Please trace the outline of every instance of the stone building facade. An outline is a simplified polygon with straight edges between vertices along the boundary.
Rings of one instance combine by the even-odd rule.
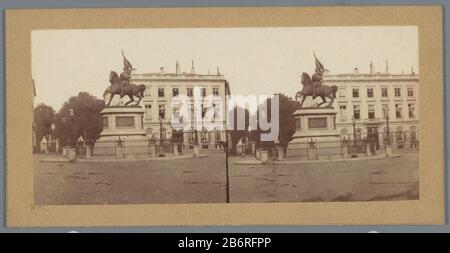
[[[203,149],[219,149],[222,142],[226,141],[226,133],[225,110],[222,110],[221,124],[223,125],[222,129],[206,130],[205,128],[197,131],[192,130],[186,131],[182,130],[178,131],[172,128],[170,121],[174,113],[177,113],[178,108],[172,108],[172,99],[178,95],[185,95],[190,99],[191,107],[193,109],[193,99],[194,87],[199,87],[201,91],[201,96],[215,95],[221,98],[220,102],[225,104],[225,96],[230,93],[228,83],[222,74],[218,71],[214,74],[200,74],[196,73],[193,61],[190,72],[182,72],[178,61],[175,67],[175,72],[167,72],[162,67],[159,72],[154,73],[132,74],[132,82],[136,84],[145,84],[146,88],[145,95],[141,104],[145,111],[143,118],[143,126],[147,133],[147,137],[156,141],[167,143],[176,141],[183,144],[184,149],[192,149],[195,142],[195,135],[196,133],[199,146]],[[192,116],[191,122],[195,125],[195,118]],[[193,116],[192,110],[191,115]]]
[[[336,126],[340,134],[342,139],[353,140],[356,136],[356,139],[371,139],[375,142],[378,149],[389,140],[395,148],[418,148],[419,110],[419,76],[412,68],[410,73],[391,74],[389,69],[387,61],[384,72],[375,72],[372,62],[369,73],[359,73],[357,67],[353,73],[332,75],[328,73],[324,73],[324,85],[335,85],[338,87],[337,98],[333,105],[338,112],[336,120]],[[389,132],[386,126],[389,125]]]

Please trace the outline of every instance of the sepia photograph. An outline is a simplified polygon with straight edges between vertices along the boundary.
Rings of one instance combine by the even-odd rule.
[[[250,203],[412,201],[420,199],[419,155],[421,149],[419,108],[420,102],[419,37],[418,26],[313,26],[305,27],[171,28],[107,29],[47,29],[31,31],[31,80],[33,96],[32,119],[33,181],[33,204],[37,206],[59,205],[171,204],[182,203]]]

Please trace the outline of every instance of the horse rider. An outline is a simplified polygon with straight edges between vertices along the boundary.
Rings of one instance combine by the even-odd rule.
[[[311,78],[313,85],[313,98],[314,100],[317,96],[320,90],[320,88],[323,84],[323,73],[325,69],[321,62],[317,59],[316,55],[314,53],[315,61],[315,66],[316,64],[315,72],[311,77]]]
[[[124,65],[123,70],[123,71],[120,75],[121,90],[121,94],[120,97],[122,98],[125,94],[126,89],[127,89],[131,82],[131,73],[133,69],[131,64],[122,52]]]

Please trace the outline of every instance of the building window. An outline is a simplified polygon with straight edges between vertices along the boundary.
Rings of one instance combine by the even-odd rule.
[[[219,88],[213,88],[213,95],[215,96],[219,96]]]
[[[383,118],[386,119],[388,117],[389,113],[389,108],[388,104],[383,104],[382,107],[383,114]]]
[[[345,140],[348,133],[348,130],[346,128],[342,128],[344,129],[341,129],[340,133],[341,137],[341,139]]]
[[[165,106],[164,104],[160,104],[159,107],[159,118],[164,119],[165,119]]]
[[[352,94],[353,98],[359,98],[359,89],[355,88],[353,89],[352,90]]]
[[[205,130],[203,130],[201,134],[201,140],[204,142],[208,141],[208,132]]]
[[[372,105],[368,105],[368,118],[371,119],[375,119],[375,107],[372,103]]]
[[[158,88],[158,97],[164,97],[165,96],[164,92],[164,88]]]
[[[360,119],[360,106],[358,105],[354,105],[353,108],[353,118],[356,120]]]
[[[295,129],[297,130],[301,130],[301,118],[297,118],[296,120],[295,118]]]
[[[367,91],[367,97],[372,98],[374,96],[373,89],[374,88],[368,88]]]
[[[193,88],[187,88],[187,96],[189,97],[193,97]]]
[[[388,97],[388,88],[381,88],[381,93],[382,97]]]
[[[145,107],[145,114],[146,118],[147,118],[151,119],[152,117],[151,111],[152,107],[152,105],[150,104],[146,104]]]
[[[206,97],[206,88],[201,88],[201,95],[202,97]]]
[[[108,128],[108,124],[109,126],[108,121],[108,117],[102,117],[102,122],[103,128]]]
[[[413,142],[417,140],[417,128],[415,126],[411,126],[410,129],[410,141]]]
[[[403,130],[402,126],[398,126],[400,127],[397,127],[396,132],[396,138],[397,142],[399,142],[403,141]]]
[[[222,141],[221,140],[221,132],[217,130],[215,132],[215,138],[216,142]]]
[[[340,88],[338,90],[338,94],[339,98],[345,98],[346,96],[345,91],[345,87]]]
[[[172,96],[175,97],[179,95],[179,88],[173,88],[172,91]]]
[[[144,92],[144,96],[148,97],[152,95],[151,94],[150,87],[147,86]]]
[[[415,108],[414,104],[408,104],[408,112],[409,118],[415,118],[414,111],[415,113]]]
[[[346,109],[346,105],[340,105],[339,107],[339,111],[340,119],[341,121],[345,121],[347,120]]]
[[[400,97],[401,95],[401,88],[394,88],[395,95],[396,97]]]
[[[414,95],[414,89],[412,88],[408,88],[407,90],[407,94],[409,97],[413,97]]]
[[[188,132],[188,141],[190,142],[194,142],[195,141],[194,134],[193,132]]]
[[[402,118],[402,109],[401,104],[396,104],[395,106],[396,114],[396,118]]]

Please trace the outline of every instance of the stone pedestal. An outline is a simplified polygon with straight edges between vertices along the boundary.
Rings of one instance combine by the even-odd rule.
[[[291,142],[289,143],[286,156],[289,157],[308,160],[315,159],[336,159],[341,158],[341,147],[339,134],[336,128],[336,119],[337,111],[332,107],[315,107],[313,108],[302,108],[295,111],[294,113],[296,129]]]
[[[282,161],[280,160],[284,160],[284,153],[282,148],[278,147],[277,146],[278,160]]]
[[[256,151],[256,159],[259,160],[260,160],[261,156],[261,151],[262,150],[258,149]]]
[[[267,163],[268,161],[268,151],[262,150],[264,151],[260,151],[261,155],[260,153],[260,161],[263,163]]]
[[[386,157],[391,157],[392,155],[392,145],[385,145],[385,149]]]
[[[371,152],[371,145],[370,144],[366,144],[366,154],[367,156],[371,156],[372,155]]]
[[[92,146],[88,146],[88,145],[85,147],[86,151],[86,158],[91,158],[92,156]]]
[[[148,141],[145,130],[143,128],[143,116],[145,111],[139,106],[129,106],[125,107],[121,106],[116,106],[112,107],[105,107],[101,112],[103,120],[103,130],[100,135],[100,137],[95,143],[93,150],[93,155],[107,155],[118,156],[117,152],[121,152],[124,154],[118,154],[121,156],[146,153],[148,150]]]
[[[71,161],[76,161],[76,148],[74,147],[69,147],[68,150],[68,159]]]
[[[193,148],[194,153],[194,157],[199,157],[200,155],[200,149],[199,145],[194,145]]]
[[[348,146],[346,145],[345,144],[342,148],[342,154],[343,158],[348,158],[349,154],[348,150]]]
[[[116,158],[121,159],[125,158],[125,148],[122,146],[117,146],[116,149],[116,154],[115,152]]]
[[[178,144],[173,144],[174,156],[179,156],[178,148]]]
[[[150,144],[149,147],[149,153],[152,157],[156,157],[156,145],[154,144]]]
[[[64,146],[62,151],[62,155],[66,157],[68,156],[68,146]]]

